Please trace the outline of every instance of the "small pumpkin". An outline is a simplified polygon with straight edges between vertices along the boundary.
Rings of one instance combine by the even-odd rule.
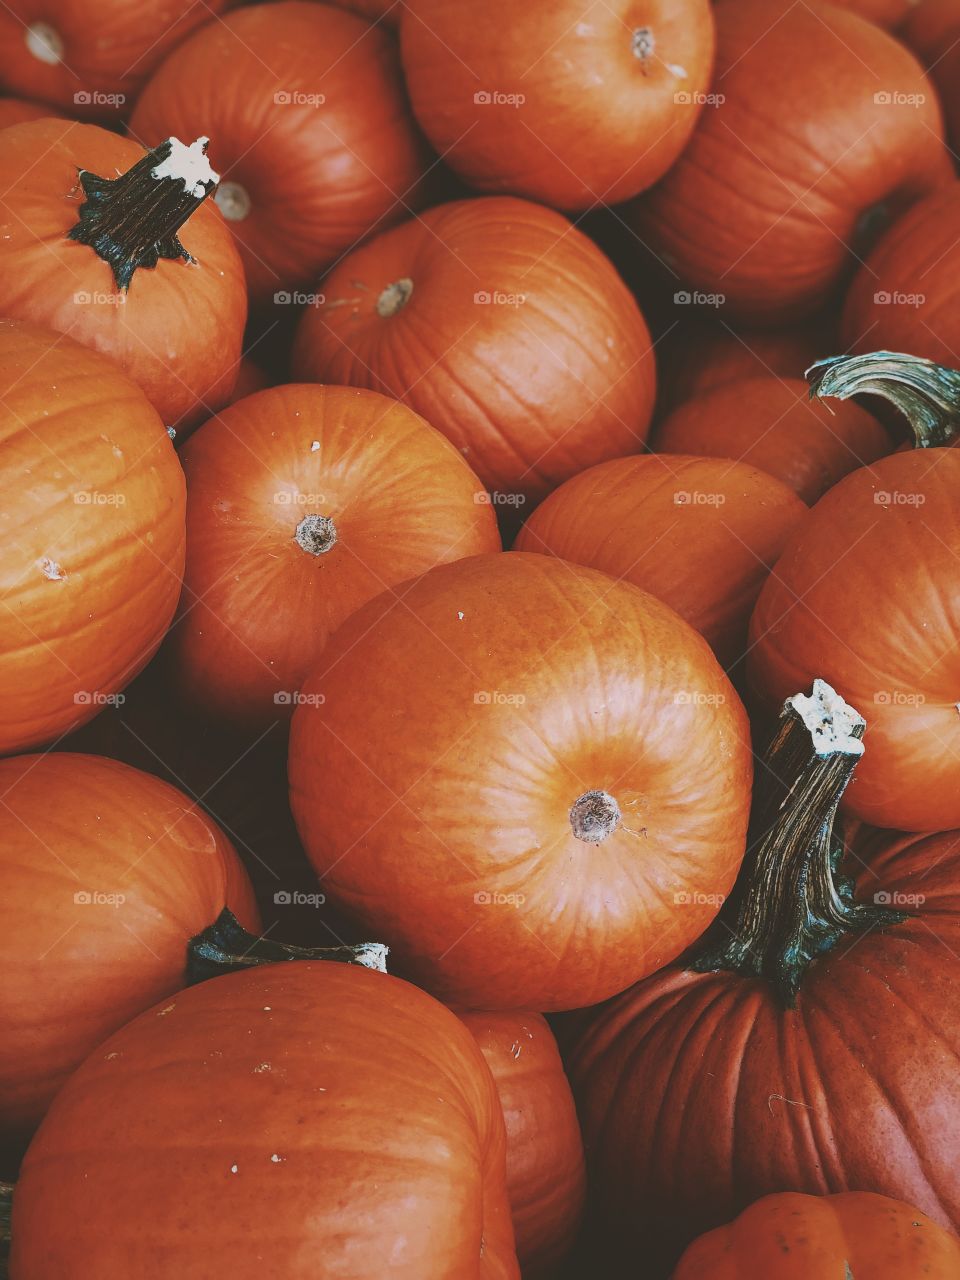
[[[266,390],[228,408],[198,431],[181,452],[187,479],[187,558],[179,617],[169,636],[171,671],[185,701],[225,720],[265,727],[292,714],[302,682],[333,631],[364,602],[442,562],[501,549],[495,516],[480,482],[451,444],[409,408],[369,390],[297,384]]]
[[[787,1192],[765,1196],[743,1211],[732,1223],[709,1232],[687,1248],[671,1280],[753,1280],[759,1273],[771,1280],[838,1280],[841,1275],[902,1280],[909,1276],[923,1276],[931,1280],[954,1280],[960,1273],[960,1240],[909,1204],[867,1191],[815,1196]]]
[[[786,485],[753,467],[720,459],[662,455],[646,455],[613,460],[594,467],[569,480],[544,501],[526,522],[515,544],[517,550],[544,553],[601,570],[645,590],[666,603],[707,639],[722,665],[728,667],[743,655],[750,615],[765,578],[807,507]]]
[[[0,754],[41,744],[90,719],[150,660],[173,615],[180,590],[185,544],[185,491],[183,474],[163,424],[141,390],[109,360],[55,332],[13,320],[0,320],[0,441],[4,454],[0,523]]]
[[[133,131],[154,145],[171,132],[211,135],[211,154],[224,178],[215,199],[235,236],[253,299],[291,305],[293,286],[314,287],[317,275],[372,230],[398,220],[416,206],[422,173],[430,166],[405,99],[396,44],[383,24],[371,26],[354,14],[329,5],[285,0],[241,8],[202,28],[176,48],[154,74],[139,97],[130,123]]]
[[[298,379],[369,387],[404,401],[453,441],[502,509],[526,507],[568,477],[603,459],[636,451],[645,439],[653,406],[656,374],[649,333],[637,304],[601,251],[563,216],[532,203],[507,197],[490,197],[443,204],[349,253],[324,280],[325,304],[304,310],[294,345],[292,371]]]
[[[215,209],[201,205],[218,180],[206,161],[203,137],[189,147],[169,138],[147,156],[138,144],[93,125],[44,118],[0,131],[0,314],[49,326],[111,357],[140,385],[167,426],[187,427],[226,402],[235,381],[246,314],[244,275],[230,236]]]
[[[81,1280],[161,1271],[190,1280],[209,1275],[212,1257],[234,1280],[260,1280],[268,1269],[288,1280],[313,1280],[319,1273],[382,1280],[386,1269],[399,1280],[518,1280],[504,1170],[504,1126],[494,1081],[471,1034],[455,1015],[418,989],[386,974],[339,964],[305,962],[266,966],[201,984],[147,1011],[94,1051],[61,1091],[26,1157],[14,1199],[11,1271],[20,1280],[47,1280],[58,1274]]]
[[[601,1000],[679,953],[713,917],[741,858],[751,779],[749,733],[740,701],[703,639],[666,606],[631,585],[551,557],[514,552],[474,557],[436,568],[409,584],[400,600],[387,593],[357,611],[334,635],[305,683],[292,723],[289,761],[292,809],[308,855],[333,902],[391,946],[395,966],[450,1003],[473,1008],[570,1009]]]

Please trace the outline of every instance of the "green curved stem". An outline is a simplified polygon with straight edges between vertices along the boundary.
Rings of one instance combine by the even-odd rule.
[[[878,396],[890,402],[905,416],[914,436],[915,448],[938,447],[949,443],[960,429],[960,371],[912,355],[880,351],[864,355],[833,357],[818,361],[806,371],[811,399],[833,398],[846,399],[863,393]]]

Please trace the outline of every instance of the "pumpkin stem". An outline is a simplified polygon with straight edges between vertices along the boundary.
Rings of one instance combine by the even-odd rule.
[[[571,808],[569,816],[573,834],[579,839],[589,843],[598,844],[609,836],[619,825],[622,819],[620,808],[615,798],[607,792],[600,790],[594,790],[582,794],[575,802]]]
[[[385,973],[388,948],[382,943],[369,943],[311,948],[279,943],[247,932],[228,908],[224,908],[215,922],[188,942],[187,978],[191,985],[227,973],[274,962],[296,960],[325,960],[357,965]]]
[[[312,555],[318,556],[326,553],[336,544],[338,536],[336,527],[332,518],[317,514],[308,514],[298,523],[295,534],[295,540],[302,549]]]
[[[172,136],[148,153],[127,172],[115,178],[103,178],[81,168],[78,177],[86,199],[79,209],[79,220],[68,233],[68,237],[92,248],[111,268],[118,290],[125,293],[137,268],[154,269],[161,258],[195,262],[175,233],[217,186],[219,178],[205,157],[209,139],[201,137],[188,147]]]
[[[742,975],[767,979],[787,1007],[793,1006],[804,972],[815,957],[831,950],[845,934],[904,921],[908,913],[854,900],[852,881],[837,874],[844,847],[832,828],[839,803],[863,750],[864,719],[827,684],[818,678],[810,695],[797,694],[785,702],[777,732],[765,758],[765,782],[755,809],[747,852],[734,892],[689,964],[698,972],[732,969]]]
[[[811,399],[830,397],[845,399],[861,394],[871,394],[887,399],[905,416],[914,436],[915,448],[937,447],[947,444],[960,428],[960,371],[912,355],[881,351],[857,356],[833,357],[818,361],[806,371]]]
[[[414,286],[411,278],[401,278],[384,288],[378,298],[376,305],[377,314],[383,318],[389,318],[398,313],[406,304],[412,294]]]

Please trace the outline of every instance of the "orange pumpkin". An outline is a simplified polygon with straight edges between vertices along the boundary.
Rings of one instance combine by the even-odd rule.
[[[47,117],[57,117],[63,114],[56,109],[39,103],[11,97],[0,97],[0,130],[13,125]]]

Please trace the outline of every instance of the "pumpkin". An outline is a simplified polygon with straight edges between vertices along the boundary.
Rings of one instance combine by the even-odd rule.
[[[507,1183],[518,1258],[525,1280],[554,1275],[571,1247],[578,1231],[584,1198],[585,1184],[582,1142],[573,1099],[555,1039],[545,1019],[537,1013],[474,1011],[458,1013],[476,1040],[496,1083],[505,1121],[507,1148]]]
[[[956,1159],[960,1133],[960,973],[960,832],[926,836],[880,833],[873,852],[863,843],[839,870],[831,817],[851,769],[872,753],[862,718],[819,681],[812,695],[793,697],[758,778],[761,792],[742,876],[715,929],[688,956],[595,1011],[568,1059],[583,1130],[599,1228],[622,1249],[638,1252],[658,1276],[696,1234],[728,1221],[759,1196],[787,1190],[818,1194],[870,1190],[912,1203],[944,1227],[960,1222],[960,1179]],[[778,1274],[756,1265],[749,1275]]]
[[[387,1270],[399,1280],[518,1280],[505,1180],[504,1127],[494,1082],[470,1033],[448,1009],[398,978],[338,964],[306,962],[262,967],[204,983],[148,1010],[94,1051],[61,1092],[26,1157],[15,1198],[11,1271],[20,1280],[48,1280],[55,1274],[86,1280],[124,1273],[176,1275],[186,1280],[209,1276],[212,1257],[234,1280],[258,1280],[270,1271],[289,1280],[336,1274],[358,1280],[381,1280]]]
[[[100,1042],[135,1015],[186,984],[187,944],[228,907],[253,929],[259,926],[250,883],[233,848],[214,823],[178,790],[142,772],[97,756],[52,753],[0,760],[0,853],[5,889],[0,910],[0,959],[5,975],[0,998],[0,1019],[4,1028],[0,1058],[0,1140],[17,1148],[30,1136],[68,1076]]]
[[[265,369],[249,357],[245,356],[239,362],[237,373],[237,379],[231,398],[231,404],[271,385],[270,376]]]
[[[170,635],[171,672],[187,703],[224,719],[264,727],[291,715],[303,680],[333,631],[364,602],[442,562],[501,549],[495,516],[479,480],[449,442],[408,408],[372,391],[300,384],[262,391],[222,412],[189,441],[181,454],[187,477],[187,558],[180,615]]]
[[[290,303],[289,290],[296,285],[313,286],[318,273],[371,230],[395,221],[417,204],[421,172],[429,166],[404,95],[397,51],[388,31],[333,6],[286,0],[243,8],[201,29],[172,52],[143,90],[130,121],[133,132],[154,144],[173,130],[211,135],[211,156],[225,177],[215,199],[234,233],[254,300]]]
[[[901,218],[881,240],[853,282],[846,299],[842,324],[843,344],[850,349],[864,353],[882,349],[905,352],[950,365],[957,365],[960,348],[960,287],[957,283],[960,266],[960,182],[954,182],[922,201]]]
[[[917,62],[895,39],[860,16],[831,7],[789,6],[772,22],[768,0],[723,0],[715,8],[719,44],[714,82],[723,100],[704,111],[690,145],[657,188],[640,199],[630,217],[639,235],[697,290],[723,297],[726,316],[785,321],[813,310],[827,298],[846,270],[860,222],[878,206],[894,210],[907,206],[949,178],[953,170],[944,146],[938,105]]]
[[[487,191],[509,191],[569,210],[622,201],[653,185],[671,167],[691,137],[709,86],[714,50],[714,26],[709,0],[650,0],[640,6],[623,0],[591,10],[588,19],[579,0],[529,0],[521,7],[509,0],[408,0],[400,30],[403,64],[414,111],[427,136],[448,164],[473,187]]]
[[[898,32],[899,37],[914,51],[925,67],[933,67],[952,44],[960,30],[960,2],[956,0],[919,0],[911,8],[909,13]]]
[[[0,97],[0,129],[25,122],[52,116],[57,118],[61,113],[54,108],[38,103],[12,97]]]
[[[666,453],[695,454],[739,460],[766,472],[788,485],[807,503],[813,503],[846,474],[891,452],[895,445],[886,431],[872,415],[853,402],[831,407],[809,399],[807,385],[802,379],[766,376],[725,383],[682,403],[662,422],[656,434],[656,447]]]
[[[334,4],[357,14],[370,22],[380,22],[389,27],[394,27],[398,23],[404,7],[400,0],[331,0]]]
[[[511,197],[490,197],[443,204],[347,255],[325,278],[325,305],[304,310],[294,345],[292,369],[298,379],[369,387],[401,399],[455,443],[501,509],[524,507],[576,472],[607,458],[637,451],[647,432],[655,391],[655,367],[648,331],[637,304],[600,250],[558,213]]]
[[[743,706],[703,640],[669,608],[633,586],[548,556],[508,553],[474,557],[436,568],[409,584],[400,600],[386,594],[360,609],[335,633],[305,684],[292,723],[289,764],[292,808],[306,850],[333,902],[391,946],[395,967],[451,1003],[471,1008],[570,1009],[601,1000],[676,956],[713,918],[741,857],[752,770]]]
[[[38,745],[93,717],[146,663],[159,644],[176,608],[184,559],[185,499],[183,475],[163,424],[138,387],[110,361],[56,333],[16,321],[0,320],[0,437],[4,458],[0,509],[0,752],[7,753]]]
[[[707,639],[723,666],[729,667],[743,654],[750,615],[763,582],[807,507],[787,486],[755,468],[721,459],[660,455],[650,455],[611,460],[568,480],[538,507],[520,532],[516,550],[545,553],[598,569],[640,587],[666,603]]]
[[[890,29],[897,27],[916,5],[919,0],[829,0],[836,7],[848,10],[881,26]],[[773,0],[774,6],[789,8],[791,0]],[[767,0],[768,12],[771,0]]]
[[[214,208],[198,207],[217,181],[204,156],[204,138],[188,148],[171,138],[146,157],[140,146],[96,126],[46,119],[4,129],[0,138],[0,314],[44,324],[112,357],[142,387],[167,426],[185,426],[224,403],[233,389],[246,315],[242,268],[228,232]]]
[[[954,1280],[960,1273],[960,1241],[910,1204],[869,1192],[848,1192],[825,1196],[812,1196],[788,1192],[764,1197],[742,1212],[734,1222],[703,1235],[687,1249],[673,1275],[673,1280],[752,1280],[758,1273],[772,1280],[835,1280],[843,1275],[895,1280],[921,1275],[931,1280]]]

